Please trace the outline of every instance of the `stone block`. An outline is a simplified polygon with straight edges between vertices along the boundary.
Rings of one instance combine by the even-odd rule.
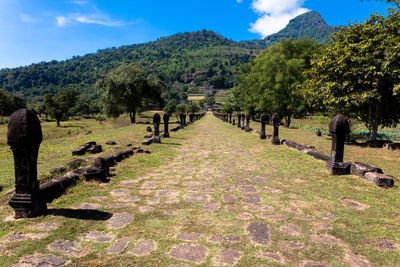
[[[365,176],[366,173],[370,172],[383,173],[381,169],[376,167],[370,166],[370,165],[359,162],[356,162],[351,164],[351,168],[350,170],[351,174],[353,174],[359,176]]]
[[[373,172],[367,172],[364,177],[369,181],[380,187],[392,187],[394,184],[394,180],[392,176],[386,175],[381,173]]]

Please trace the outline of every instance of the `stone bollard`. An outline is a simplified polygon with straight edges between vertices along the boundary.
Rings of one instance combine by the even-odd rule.
[[[280,145],[279,132],[280,118],[277,112],[272,115],[273,133],[273,137],[271,141],[271,144],[274,145]]]
[[[161,140],[159,132],[159,128],[161,120],[159,113],[155,113],[153,117],[154,131],[153,143],[161,143]]]
[[[164,138],[168,138],[170,137],[169,130],[169,115],[166,111],[163,116],[164,127],[164,131],[163,136]]]
[[[263,113],[263,115],[262,113],[260,117],[261,125],[261,131],[259,137],[260,135],[260,139],[266,139],[266,135],[265,128],[267,119],[267,115]]]
[[[331,175],[345,175],[350,173],[350,169],[351,163],[343,163],[344,148],[344,144],[346,136],[350,131],[349,124],[348,120],[342,115],[336,115],[332,120],[329,126],[329,130],[331,134],[332,138],[332,142],[331,159],[327,162],[326,168]]]
[[[182,112],[179,116],[180,120],[180,127],[183,128],[184,128],[184,115]]]
[[[236,125],[235,118],[233,118],[232,121],[232,125],[235,126]]]
[[[229,122],[231,125],[232,121],[232,114],[229,114]]]
[[[245,128],[245,115],[243,112],[241,115],[241,129],[244,130]]]
[[[240,128],[241,126],[241,115],[239,112],[237,115],[237,127]]]
[[[10,146],[14,156],[15,180],[15,192],[8,204],[15,209],[15,218],[28,218],[40,216],[46,212],[47,208],[45,201],[39,189],[39,183],[37,179],[37,162],[40,143],[42,142],[42,132],[40,122],[35,113],[26,109],[20,109],[13,113],[8,124],[7,142]]]
[[[250,132],[251,131],[250,124],[250,114],[246,114],[246,125],[245,130],[246,132]]]

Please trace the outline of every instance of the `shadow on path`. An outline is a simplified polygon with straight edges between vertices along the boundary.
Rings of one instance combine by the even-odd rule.
[[[76,219],[87,220],[103,221],[107,220],[111,218],[113,214],[111,213],[96,210],[86,209],[49,209],[47,212],[48,215],[59,216]]]

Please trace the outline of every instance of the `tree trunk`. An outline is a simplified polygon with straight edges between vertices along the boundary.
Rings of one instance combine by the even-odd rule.
[[[136,122],[136,117],[135,116],[136,114],[135,110],[134,112],[130,112],[129,116],[130,115],[131,124],[137,123]]]
[[[57,127],[60,127],[60,120],[57,120]]]
[[[289,127],[290,127],[291,121],[291,115],[287,115],[289,116],[285,116],[286,126]]]

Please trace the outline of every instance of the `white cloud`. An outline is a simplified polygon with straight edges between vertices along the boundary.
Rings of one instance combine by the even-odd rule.
[[[238,2],[239,4],[243,2],[243,0],[237,0],[237,4]]]
[[[89,4],[89,2],[84,0],[75,0],[70,2],[76,5],[84,5]]]
[[[74,14],[70,14],[66,16],[60,16],[56,17],[57,25],[61,27],[63,27],[67,25],[67,24],[76,23],[90,24],[94,24],[111,27],[115,27],[122,26],[126,24],[125,22],[121,21],[112,20],[108,15],[100,14],[80,14],[76,13]]]
[[[310,10],[301,7],[304,1],[305,0],[253,0],[252,5],[252,9],[261,16],[256,22],[250,24],[251,28],[249,30],[250,32],[257,33],[264,37],[277,32],[282,29],[288,24],[290,20]]]
[[[67,18],[63,16],[60,16],[56,17],[57,24],[58,26],[63,27],[68,23],[70,22],[70,19]]]
[[[37,21],[38,20],[34,18],[27,14],[20,14],[20,18],[22,22],[27,23],[36,23]]]

